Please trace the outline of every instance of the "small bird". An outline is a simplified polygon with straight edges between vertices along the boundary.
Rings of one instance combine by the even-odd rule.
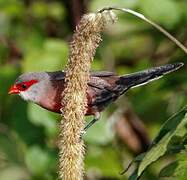
[[[183,66],[183,63],[177,63],[173,64],[169,64],[162,66],[149,69],[135,73],[119,76],[112,72],[103,71],[93,72],[90,73],[90,79],[88,83],[87,94],[87,100],[86,115],[93,115],[94,119],[88,123],[84,129],[84,132],[97,121],[100,117],[100,112],[104,110],[110,103],[114,102],[117,98],[123,94],[128,90],[135,87],[146,84],[152,81],[160,78],[164,75],[179,69],[179,68]],[[60,109],[63,108],[61,104],[62,97],[61,96],[62,92],[64,89],[65,72],[61,71],[57,71],[55,72],[38,72],[26,73],[19,76],[16,80],[13,86],[12,85],[9,91],[9,94],[19,94],[24,100],[32,102],[52,112],[61,113]]]

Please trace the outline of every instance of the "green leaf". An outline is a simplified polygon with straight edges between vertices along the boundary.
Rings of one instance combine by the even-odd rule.
[[[185,161],[176,161],[171,163],[162,169],[159,174],[159,177],[178,177],[178,179],[182,180],[186,180],[187,172],[186,174],[187,160]]]
[[[175,171],[178,166],[178,162],[176,161],[174,162],[173,162],[169,164],[162,169],[159,174],[159,177],[168,177],[173,176],[173,175]]]
[[[187,161],[186,154],[180,154],[177,159],[177,161],[172,162],[167,165],[160,171],[159,176],[160,177],[177,177],[181,180],[186,179],[187,175],[186,170],[187,165]]]
[[[138,166],[133,173],[129,178],[134,180],[138,179],[146,168],[154,162],[156,161],[163,156],[169,153],[175,153],[179,152],[183,149],[185,149],[185,146],[187,138],[187,107],[184,108],[184,109],[166,121],[162,127],[160,131],[154,140],[148,151],[144,154],[136,157],[141,157],[137,161],[135,157],[134,163],[135,162],[141,161],[138,163]]]
[[[187,113],[187,106],[186,108],[168,120],[163,126],[160,131],[158,135],[153,142],[152,146],[151,147],[145,155],[145,156],[139,165],[138,170],[138,176],[140,176],[145,169],[151,164],[167,153],[173,151],[171,150],[176,150],[176,147],[180,146],[179,150],[183,148],[183,146],[181,146],[186,138],[187,132],[187,128],[186,130],[187,124],[187,116],[186,111]]]

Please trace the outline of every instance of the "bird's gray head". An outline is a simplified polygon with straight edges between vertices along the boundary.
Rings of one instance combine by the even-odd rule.
[[[40,99],[43,95],[47,87],[46,85],[50,83],[50,78],[48,73],[44,72],[38,72],[36,73],[26,73],[19,76],[16,80],[13,86],[10,88],[9,93],[10,94],[19,94],[24,100],[28,100],[33,102],[38,103]]]

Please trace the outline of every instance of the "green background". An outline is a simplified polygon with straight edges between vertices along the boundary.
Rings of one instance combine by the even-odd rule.
[[[25,102],[18,96],[9,96],[7,93],[9,88],[13,83],[17,76],[25,72],[40,71],[53,71],[63,69],[67,63],[68,53],[68,43],[71,39],[74,29],[73,16],[71,17],[70,9],[66,5],[65,1],[55,0],[44,1],[24,0],[0,0],[0,180],[52,180],[57,179],[58,161],[58,150],[57,146],[58,136],[58,125],[60,120],[60,116],[42,109],[36,105]],[[148,139],[152,139],[158,132],[162,124],[172,115],[187,104],[187,66],[185,65],[182,69],[148,85],[131,90],[127,93],[115,103],[110,105],[102,114],[101,120],[89,130],[84,137],[86,146],[86,156],[85,161],[86,175],[87,179],[126,179],[132,170],[122,176],[119,174],[128,164],[133,158],[137,154],[144,151],[145,142],[140,142],[137,136],[138,141],[141,145],[138,150],[132,148],[129,144],[133,144],[133,138],[131,141],[131,136],[134,132],[126,139],[122,138],[119,134],[119,129],[115,125],[115,113],[120,110],[124,111],[129,108],[145,127],[146,135]],[[154,66],[177,62],[186,62],[187,60],[185,53],[158,31],[148,24],[133,16],[123,13],[118,13],[118,19],[117,23],[108,28],[103,34],[103,40],[97,50],[94,62],[92,64],[92,70],[106,70],[115,71],[119,74],[127,74],[148,68]],[[104,7],[111,6],[130,8],[142,13],[162,26],[172,34],[184,44],[187,44],[187,0],[182,0],[92,0],[85,3],[85,9],[89,12],[93,12]],[[158,179],[158,174],[161,169],[172,160],[181,159],[187,162],[186,156],[181,155],[165,157],[153,165],[147,170],[142,179]],[[77,13],[81,9],[77,8],[73,11]],[[78,1],[82,6],[82,1]]]

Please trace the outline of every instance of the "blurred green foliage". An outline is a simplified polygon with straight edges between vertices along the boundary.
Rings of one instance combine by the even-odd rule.
[[[72,34],[73,30],[69,22],[69,12],[65,5],[64,1],[52,0],[53,1],[15,0],[0,0],[0,180],[39,180],[43,179],[48,180],[52,180],[57,179],[58,159],[58,151],[57,147],[59,115],[47,111],[35,105],[25,102],[16,96],[9,97],[7,93],[9,88],[19,74],[24,72],[39,71],[52,71],[64,69],[68,55],[68,43]],[[116,71],[120,74],[130,73],[161,64],[171,63],[181,61],[185,63],[187,59],[186,55],[162,34],[146,23],[131,15],[118,13],[119,17],[118,23],[107,29],[103,36],[103,41],[96,54],[95,60],[93,63],[93,70],[111,70]],[[151,138],[157,134],[163,122],[182,107],[187,104],[187,83],[186,79],[187,65],[180,70],[162,79],[151,84],[131,90],[127,94],[128,100],[131,104],[135,112],[145,125]],[[119,172],[123,170],[133,158],[134,154],[127,147],[124,142],[122,146],[118,141],[114,129],[110,128],[109,118],[116,108],[119,108],[119,105],[111,105],[102,115],[101,121],[88,131],[84,138],[86,141],[86,155],[85,164],[87,177],[91,179],[126,179],[129,174],[119,175]],[[104,0],[92,0],[87,3],[88,11],[95,11],[105,6],[116,6],[130,8],[142,13],[167,29],[184,44],[187,42],[187,0],[112,0],[108,1]],[[186,179],[187,175],[180,173],[181,168],[185,168],[187,157],[180,154],[160,161],[149,168],[142,179],[158,179],[159,172],[164,166],[167,167],[160,172],[160,176],[182,174],[178,179]],[[174,159],[177,163],[165,166]],[[121,101],[127,100],[121,97]],[[168,171],[172,168],[173,172]]]
[[[145,154],[145,152],[139,155],[135,158],[135,163],[137,160],[138,164],[137,168],[135,171],[132,175],[130,179],[134,180],[142,175],[142,174],[146,169],[149,166],[156,161],[158,161],[160,158],[169,154],[183,153],[186,151],[187,131],[187,108],[186,106],[183,110],[172,117],[165,122],[160,131],[156,137],[152,142],[147,152]],[[172,176],[179,177],[185,176],[184,175],[186,171],[184,167],[185,162],[185,158],[182,162],[179,160],[172,163],[171,163],[162,169],[160,173],[160,177],[168,177]]]

